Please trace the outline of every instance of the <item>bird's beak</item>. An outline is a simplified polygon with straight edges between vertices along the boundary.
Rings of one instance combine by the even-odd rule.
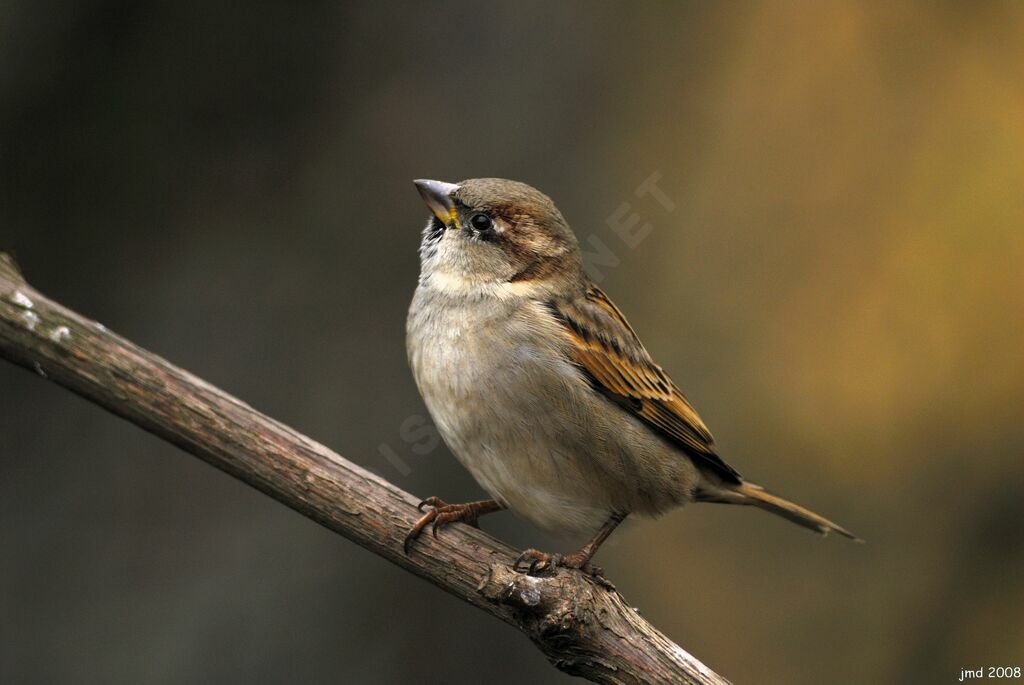
[[[459,228],[456,206],[451,196],[460,186],[435,180],[419,179],[413,182],[419,193],[428,207],[442,224]]]

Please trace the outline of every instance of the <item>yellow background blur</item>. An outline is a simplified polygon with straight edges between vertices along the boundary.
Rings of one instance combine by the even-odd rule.
[[[632,604],[668,635],[735,683],[955,683],[963,667],[1024,665],[1024,334],[1024,4],[1012,2],[519,3],[479,7],[472,3],[252,5],[241,8],[95,1],[60,8],[25,1],[0,4],[0,247],[13,248],[35,286],[417,493],[457,501],[481,494],[443,446],[426,454],[403,438],[402,422],[425,413],[404,361],[404,316],[417,276],[416,248],[425,213],[409,179],[503,176],[531,182],[552,196],[586,245],[603,244],[618,264],[601,266],[601,283],[704,416],[727,459],[749,478],[835,519],[868,540],[864,546],[814,536],[761,512],[701,505],[617,532],[597,559]],[[149,436],[15,367],[0,366],[0,680],[6,682],[567,682],[518,634]],[[519,546],[561,546],[507,515],[486,520],[483,527]],[[627,247],[608,222],[624,202],[652,228],[638,246]],[[654,173],[673,210],[633,191]]]

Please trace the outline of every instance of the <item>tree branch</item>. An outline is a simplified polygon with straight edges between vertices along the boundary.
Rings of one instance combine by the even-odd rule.
[[[447,527],[441,541],[422,535],[408,557],[402,550],[403,537],[417,517],[416,498],[207,383],[41,295],[26,283],[11,258],[0,252],[0,355],[57,383],[242,480],[315,521],[526,633],[558,669],[601,683],[679,683],[717,685],[727,683],[644,620],[617,593],[574,571],[559,569],[555,575],[537,578],[511,571],[516,551],[477,529],[460,524]]]

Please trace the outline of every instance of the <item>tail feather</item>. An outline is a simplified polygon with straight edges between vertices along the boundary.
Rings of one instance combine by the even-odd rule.
[[[699,493],[697,499],[703,501],[748,505],[752,505],[778,515],[804,527],[825,535],[834,532],[862,544],[863,540],[841,526],[826,518],[770,492],[755,484],[743,482],[738,485],[720,487],[711,492],[703,491]]]

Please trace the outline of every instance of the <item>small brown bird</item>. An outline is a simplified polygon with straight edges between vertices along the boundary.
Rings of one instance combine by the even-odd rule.
[[[654,362],[618,308],[584,273],[577,239],[549,197],[524,183],[487,177],[457,184],[421,179],[414,183],[433,214],[422,235],[420,277],[407,320],[407,350],[415,379],[429,411],[450,449],[493,499],[463,504],[447,504],[435,497],[422,501],[420,509],[429,508],[406,537],[406,552],[423,529],[460,521],[474,524],[481,515],[508,508],[543,529],[596,533],[578,552],[564,555],[525,550],[515,565],[532,573],[557,565],[595,572],[589,561],[608,535],[630,514],[654,516],[691,501],[754,505],[823,534],[834,532],[857,539],[834,522],[748,482],[717,454],[711,433],[671,378]]]

